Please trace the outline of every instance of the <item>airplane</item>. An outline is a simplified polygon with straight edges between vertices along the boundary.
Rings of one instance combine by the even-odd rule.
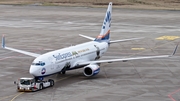
[[[29,72],[30,74],[34,76],[35,79],[39,80],[43,80],[43,78],[54,74],[59,73],[65,74],[67,72],[66,71],[75,69],[84,68],[83,70],[83,74],[87,77],[89,77],[97,75],[100,71],[100,64],[105,63],[120,62],[118,61],[122,62],[130,60],[144,59],[161,58],[165,58],[173,56],[176,52],[178,45],[176,47],[172,54],[170,55],[149,56],[145,57],[139,57],[123,58],[103,60],[99,60],[105,53],[108,49],[110,44],[127,41],[134,40],[138,40],[143,38],[136,38],[117,40],[111,41],[110,38],[111,17],[112,11],[112,2],[110,2],[107,9],[100,33],[96,38],[94,38],[89,36],[78,34],[83,37],[91,40],[92,41],[73,46],[48,52],[44,54],[39,54],[25,51],[5,46],[5,36],[2,36],[2,48],[20,53],[30,56],[35,57],[35,58],[30,67]]]

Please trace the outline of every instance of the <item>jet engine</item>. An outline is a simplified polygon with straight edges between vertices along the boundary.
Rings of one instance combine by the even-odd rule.
[[[100,67],[96,64],[91,64],[89,65],[88,65],[84,67],[84,72],[83,70],[84,75],[88,77],[96,75],[100,72]]]

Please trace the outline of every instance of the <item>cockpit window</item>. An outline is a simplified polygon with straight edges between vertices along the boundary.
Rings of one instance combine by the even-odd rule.
[[[32,63],[32,65],[40,66],[44,66],[45,64],[45,62],[40,61],[37,63]]]

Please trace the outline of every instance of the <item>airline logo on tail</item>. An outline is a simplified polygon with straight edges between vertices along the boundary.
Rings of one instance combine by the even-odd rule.
[[[111,24],[111,20],[112,6],[112,2],[110,2],[105,16],[101,30],[100,34],[99,35],[95,40],[95,41],[108,40],[109,40],[110,36],[110,30]]]
[[[106,13],[106,18],[104,19],[103,28],[101,29],[105,29],[106,27],[106,23],[109,23],[109,29],[111,24],[110,21],[111,23],[111,15],[110,11]]]

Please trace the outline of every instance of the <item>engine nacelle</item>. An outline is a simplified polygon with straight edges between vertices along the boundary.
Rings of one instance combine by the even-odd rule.
[[[100,71],[100,67],[98,65],[94,64],[91,64],[84,67],[84,72],[83,72],[85,76],[89,77],[92,76],[97,75]]]

